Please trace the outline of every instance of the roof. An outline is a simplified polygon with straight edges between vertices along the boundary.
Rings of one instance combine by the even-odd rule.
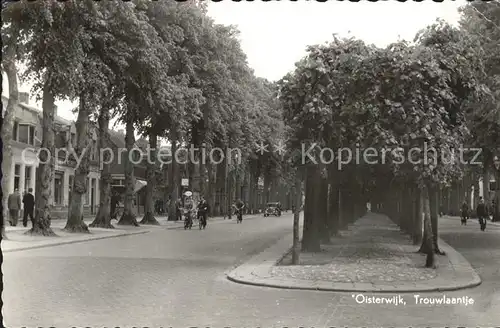
[[[110,129],[109,132],[110,138],[112,142],[116,147],[121,148],[126,148],[125,139],[125,134],[119,131],[115,131]],[[28,104],[22,103],[17,104],[22,108],[37,114],[40,121],[38,122],[40,125],[43,118],[43,110],[35,106]],[[60,116],[56,115],[54,118],[54,123],[57,125],[69,126],[75,122],[66,119]],[[147,139],[140,137],[136,142],[136,146],[142,149],[147,149],[149,143]],[[56,144],[65,144],[65,142],[60,135],[59,136],[56,132],[55,139]],[[2,95],[2,101],[8,101],[8,97]]]
[[[109,130],[109,135],[112,143],[118,148],[124,148],[126,147],[125,140],[125,135],[119,131]]]

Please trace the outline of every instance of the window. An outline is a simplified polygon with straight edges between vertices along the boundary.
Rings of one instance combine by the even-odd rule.
[[[71,144],[74,148],[76,145],[76,135],[75,133],[71,133]]]
[[[87,205],[89,204],[90,194],[89,190],[90,188],[89,189],[90,181],[89,183],[90,179],[91,178],[87,178],[86,181],[86,193],[84,199],[84,204]]]
[[[20,189],[20,165],[18,164],[15,165],[14,176],[14,189]]]
[[[28,191],[28,190],[31,185],[32,176],[31,175],[31,166],[26,166],[25,171],[25,183],[24,190]]]
[[[74,176],[72,175],[71,174],[68,178],[69,190],[71,191],[73,187],[74,180]]]
[[[122,180],[120,179],[113,179],[111,183],[111,185],[116,186],[122,185],[121,184]]]
[[[495,181],[490,181],[489,190],[492,191],[500,190],[497,185]]]
[[[94,139],[92,147],[92,151],[91,160],[93,161],[97,160],[97,141],[95,140]]]
[[[68,205],[70,205],[71,201],[71,195],[73,187],[74,176],[73,175],[69,175],[68,180],[69,185],[68,188]]]
[[[30,126],[30,133],[29,144],[34,146],[35,142],[36,131],[34,126]]]
[[[13,134],[12,136],[13,140],[17,141],[18,139],[18,130],[19,126],[18,122],[14,122],[13,129]]]
[[[60,131],[57,133],[59,140],[59,141],[61,144],[59,146],[63,147],[67,146],[68,143],[67,138],[67,133],[64,131]],[[58,146],[57,143],[56,142],[56,147]]]
[[[54,185],[54,204],[57,205],[61,205],[63,202],[63,189],[64,173],[62,172],[55,172]]]
[[[17,125],[13,131],[13,137],[15,138],[14,140],[27,144],[32,145],[34,145],[35,133],[35,127],[31,125],[25,124],[20,124],[16,123],[15,125]]]

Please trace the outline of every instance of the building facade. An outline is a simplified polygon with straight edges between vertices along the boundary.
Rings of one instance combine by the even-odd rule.
[[[35,192],[37,170],[39,163],[38,155],[41,144],[42,128],[42,111],[36,107],[29,104],[29,93],[20,92],[20,104],[15,108],[13,128],[13,137],[11,145],[12,153],[12,164],[9,179],[7,194],[12,193],[16,188],[22,194],[32,188]],[[67,159],[70,147],[76,143],[76,128],[74,122],[69,121],[57,115],[57,110],[54,118],[55,140],[55,146],[57,158],[53,180],[51,184],[52,188],[49,203],[52,207],[51,215],[55,218],[66,218],[75,169],[75,165]],[[87,178],[87,193],[84,199],[84,213],[88,215],[96,213],[99,202],[99,183],[100,175],[97,148],[97,132],[92,128],[92,140],[90,172]],[[5,109],[8,99],[2,96],[2,102]]]

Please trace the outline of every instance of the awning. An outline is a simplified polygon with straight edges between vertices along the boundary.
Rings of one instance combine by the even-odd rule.
[[[147,185],[147,181],[141,180],[136,179],[134,189],[134,193],[136,193],[140,190]]]

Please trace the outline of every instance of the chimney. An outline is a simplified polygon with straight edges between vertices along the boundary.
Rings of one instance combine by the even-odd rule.
[[[58,109],[58,106],[56,105],[54,105],[53,109],[54,107],[54,118],[57,117],[58,111],[57,113]]]
[[[125,133],[126,132],[122,129],[118,130],[118,132],[120,135],[124,135]]]
[[[29,93],[27,92],[19,92],[19,102],[22,103],[29,104]]]

